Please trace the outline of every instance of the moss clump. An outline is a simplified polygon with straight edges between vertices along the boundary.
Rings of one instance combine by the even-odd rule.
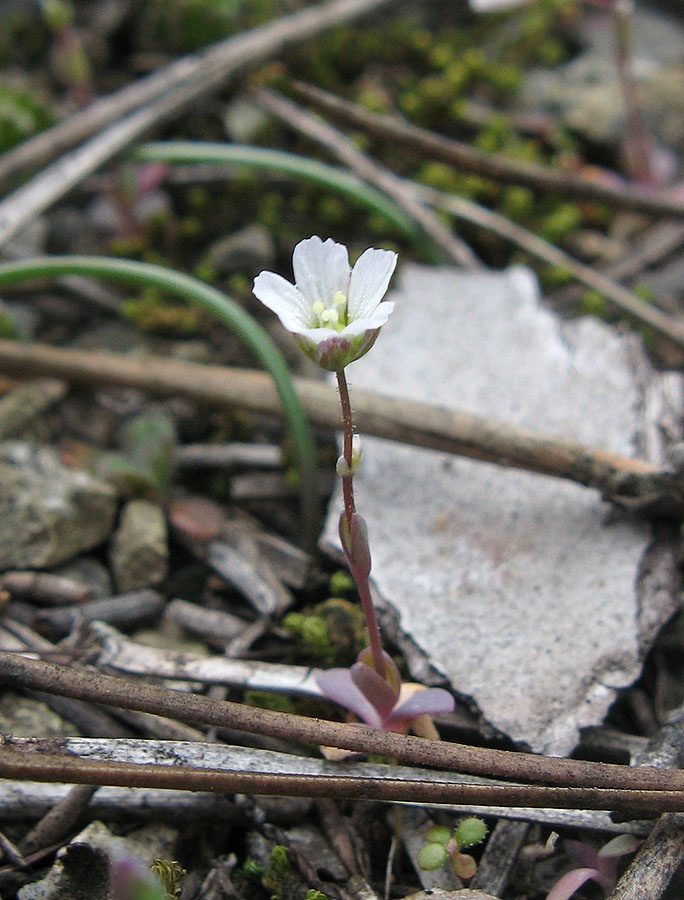
[[[145,290],[137,297],[125,300],[121,305],[120,313],[123,319],[146,331],[173,336],[189,336],[196,335],[200,330],[204,322],[201,310],[195,307],[187,305],[170,303],[155,289]]]
[[[605,318],[607,311],[607,303],[605,297],[597,291],[589,290],[583,294],[580,306],[582,314],[593,315],[600,318]]]
[[[576,204],[568,203],[562,203],[544,218],[541,224],[541,236],[553,243],[557,243],[566,239],[579,228],[582,223],[582,211]]]
[[[255,690],[249,690],[244,692],[244,701],[247,705],[259,708],[291,713],[294,709],[290,699],[287,695]]]
[[[289,613],[284,617],[282,625],[295,641],[295,654],[298,661],[302,660],[324,666],[351,664],[365,645],[365,623],[362,611],[357,603],[338,597],[332,597],[314,607],[311,611]]]

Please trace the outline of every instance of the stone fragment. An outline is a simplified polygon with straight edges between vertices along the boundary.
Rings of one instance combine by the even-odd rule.
[[[54,451],[17,441],[0,443],[0,569],[29,568],[44,568],[56,565],[102,543],[110,534],[116,509],[116,492],[110,485],[81,470],[64,466]]]
[[[81,897],[91,900],[111,900],[113,894],[110,887],[111,860],[127,860],[140,866],[140,872],[147,872],[155,859],[172,859],[178,832],[169,825],[158,823],[148,825],[131,833],[125,838],[113,834],[103,823],[95,821],[91,823],[66,846],[58,852],[57,857],[48,874],[42,880],[22,886],[17,893],[18,900],[74,900]],[[139,890],[141,896],[149,894],[141,884]]]
[[[658,629],[674,613],[674,551],[661,543],[646,555],[653,538],[648,524],[609,508],[595,492],[567,481],[363,437],[364,461],[355,482],[356,505],[368,524],[377,598],[399,617],[398,638],[422,651],[408,655],[414,677],[424,677],[429,664],[448,677],[455,691],[474,704],[493,727],[536,751],[565,755],[573,749],[583,726],[600,723],[619,690],[639,677],[642,661]],[[372,351],[348,369],[353,404],[355,387],[455,408],[623,454],[664,461],[663,434],[677,440],[682,408],[682,377],[653,371],[637,339],[590,318],[564,323],[541,306],[534,276],[520,267],[499,275],[405,266],[393,294],[396,310]],[[339,491],[331,504],[322,544],[340,553],[336,527],[342,503]]]
[[[519,100],[523,108],[537,112],[545,110],[559,116],[567,126],[590,141],[615,146],[623,140],[625,129],[625,106],[615,58],[614,31],[610,15],[603,11],[590,11],[583,18],[584,26],[580,38],[587,48],[566,64],[555,69],[539,69],[529,72],[524,79]],[[635,8],[632,67],[637,87],[639,103],[649,135],[676,153],[680,153],[684,134],[684,118],[681,113],[684,94],[684,73],[681,66],[684,41],[684,26],[681,19],[639,6]]]
[[[169,557],[166,520],[159,505],[150,501],[137,499],[128,502],[122,512],[119,525],[112,538],[110,549],[110,561],[118,590],[122,592],[131,591],[158,585],[167,577]]]
[[[52,710],[43,702],[30,697],[20,696],[10,691],[5,691],[0,699],[0,733],[19,737],[23,736],[51,738],[74,735],[74,725],[64,719]]]

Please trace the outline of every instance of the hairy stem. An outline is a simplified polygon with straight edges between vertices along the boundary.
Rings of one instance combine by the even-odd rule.
[[[372,600],[369,579],[366,570],[362,571],[345,547],[345,551],[350,570],[356,584],[365,617],[373,663],[376,672],[384,677],[385,673],[385,665],[379,628]],[[342,411],[343,427],[343,455],[349,472],[352,473],[353,425],[352,411],[347,381],[344,368],[336,372]],[[353,489],[353,474],[342,476],[345,517],[348,535],[352,534],[353,517],[356,512]]]

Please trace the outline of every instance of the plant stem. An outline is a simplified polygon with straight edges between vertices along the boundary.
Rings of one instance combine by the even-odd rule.
[[[353,419],[348,386],[344,369],[340,369],[336,374],[342,411],[343,429],[343,456],[350,474],[342,476],[342,482],[344,502],[344,514],[346,521],[348,535],[351,537],[354,516],[356,512],[353,489],[352,460],[353,434]],[[357,587],[366,620],[373,665],[377,673],[384,677],[385,673],[385,665],[379,628],[373,604],[367,571],[361,570],[345,547],[348,564]]]

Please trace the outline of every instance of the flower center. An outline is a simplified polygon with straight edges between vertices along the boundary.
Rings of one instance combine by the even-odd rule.
[[[312,309],[314,317],[313,327],[323,327],[332,329],[341,332],[348,323],[348,316],[347,297],[343,292],[339,291],[332,297],[332,306],[326,306],[320,301],[316,301],[313,305]]]

